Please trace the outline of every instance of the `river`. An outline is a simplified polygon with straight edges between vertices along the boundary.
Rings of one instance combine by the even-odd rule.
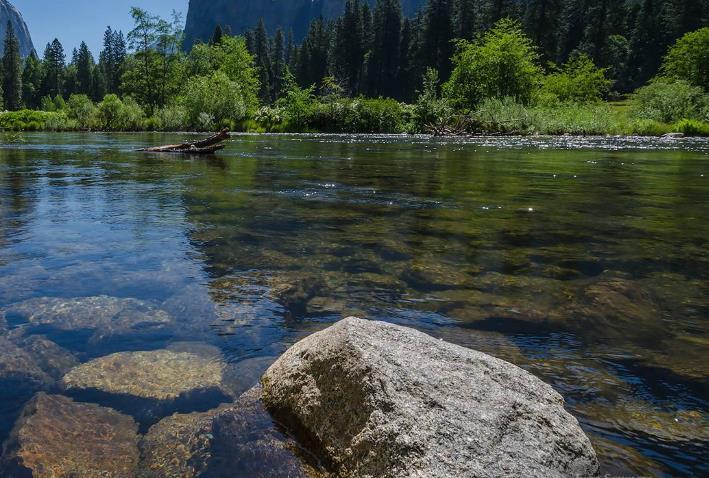
[[[709,429],[709,141],[618,138],[488,138],[437,140],[423,137],[270,135],[236,135],[221,154],[207,159],[137,153],[137,147],[180,141],[183,136],[154,134],[42,134],[4,135],[0,150],[0,309],[5,311],[0,330],[11,341],[39,333],[84,361],[117,351],[161,349],[175,342],[204,342],[220,348],[228,365],[251,380],[292,343],[346,316],[356,315],[415,327],[437,337],[503,358],[539,376],[558,390],[595,445],[605,473],[616,475],[706,476]],[[95,330],[79,321],[33,322],[24,311],[66,301],[90,308],[89,297],[131,299],[168,313],[173,323],[168,328],[115,330],[97,340]],[[23,403],[35,393],[2,384],[7,377],[0,366],[0,440],[6,439]]]

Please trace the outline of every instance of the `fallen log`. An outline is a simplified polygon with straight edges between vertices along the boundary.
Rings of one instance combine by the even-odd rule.
[[[217,134],[206,139],[199,141],[145,148],[139,149],[138,151],[148,152],[169,153],[196,154],[212,154],[219,150],[223,149],[226,145],[220,144],[231,136],[227,128]]]

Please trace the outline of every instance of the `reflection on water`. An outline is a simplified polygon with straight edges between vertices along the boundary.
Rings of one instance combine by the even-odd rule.
[[[39,390],[53,390],[55,381],[76,364],[112,353],[162,349],[186,341],[208,343],[221,349],[238,393],[252,386],[261,372],[293,342],[349,314],[414,326],[438,337],[506,359],[540,376],[560,392],[593,440],[606,473],[701,476],[709,471],[701,456],[709,440],[707,402],[709,335],[709,142],[697,140],[673,141],[627,139],[507,138],[438,141],[407,137],[237,136],[222,156],[205,160],[135,153],[136,146],[173,140],[160,135],[27,135],[22,143],[5,144],[0,151],[0,409],[0,435],[4,440],[23,403]]]

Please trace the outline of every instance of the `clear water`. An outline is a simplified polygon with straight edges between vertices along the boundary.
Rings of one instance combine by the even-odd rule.
[[[253,381],[260,370],[295,341],[349,314],[412,326],[455,343],[488,352],[533,372],[558,390],[595,444],[605,472],[617,475],[707,476],[709,333],[709,142],[605,138],[483,138],[466,141],[403,137],[331,136],[236,136],[219,157],[204,159],[134,153],[138,146],[175,142],[181,135],[28,134],[5,137],[0,149],[0,309],[38,297],[82,298],[102,295],[143,300],[169,312],[176,322],[169,332],[128,334],[105,346],[86,347],[86,336],[69,332],[47,336],[84,360],[119,350],[151,350],[184,340],[208,342],[221,348],[227,361]],[[18,410],[17,396],[0,387],[0,439],[5,438]],[[285,308],[273,295],[281,284],[293,284],[308,292]],[[8,313],[5,335],[22,334],[25,326]]]

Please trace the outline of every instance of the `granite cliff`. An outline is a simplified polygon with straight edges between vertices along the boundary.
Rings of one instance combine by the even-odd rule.
[[[267,29],[270,35],[280,26],[287,31],[292,29],[296,41],[300,41],[306,34],[311,20],[321,15],[328,20],[343,14],[346,0],[190,0],[185,32],[186,47],[191,47],[197,40],[208,41],[218,23],[234,34],[239,34],[256,26],[262,17]],[[406,15],[413,16],[426,0],[402,0],[402,6]],[[368,0],[373,6],[376,0]]]
[[[27,26],[23,19],[21,14],[13,4],[6,0],[0,0],[0,55],[4,54],[4,41],[6,34],[8,21],[12,24],[20,45],[20,52],[23,58],[29,56],[34,50],[33,43]]]

